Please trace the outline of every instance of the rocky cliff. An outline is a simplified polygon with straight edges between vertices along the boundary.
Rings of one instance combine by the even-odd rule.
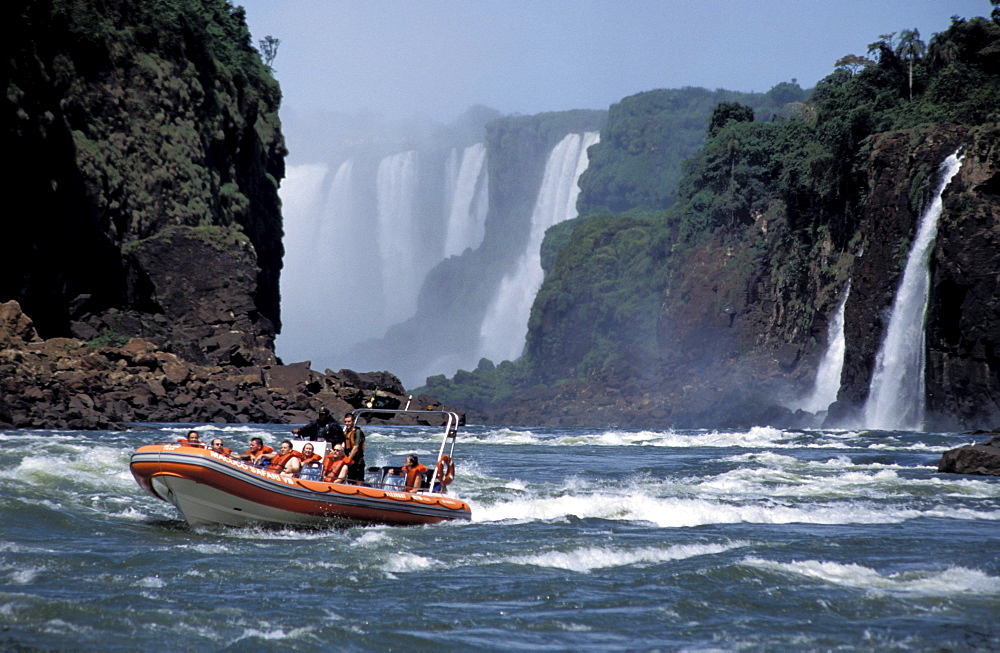
[[[281,91],[251,43],[243,12],[225,0],[167,0],[155,3],[69,1],[11,2],[4,7],[6,71],[2,118],[11,168],[2,178],[7,207],[0,260],[0,428],[119,428],[136,421],[217,422],[305,422],[322,406],[341,412],[373,402],[395,407],[408,400],[398,379],[389,373],[315,372],[305,363],[281,365],[274,353],[274,337],[280,329],[279,278],[282,265],[282,226],[278,187],[284,173],[285,148],[277,116]],[[418,398],[424,408],[434,402]]]
[[[223,0],[174,0],[159,4],[116,2],[13,3],[4,9],[10,36],[5,45],[11,60],[3,111],[9,159],[17,164],[3,179],[9,218],[4,228],[5,257],[0,258],[0,300],[18,300],[43,337],[72,336],[116,342],[139,335],[153,339],[160,347],[199,362],[274,364],[272,341],[280,322],[278,283],[282,258],[280,205],[277,194],[285,152],[277,116],[280,90],[252,46],[242,12]]]
[[[1000,286],[997,281],[1000,268],[1000,131],[996,124],[970,130],[948,125],[877,136],[858,184],[865,189],[858,256],[851,267],[852,294],[845,311],[846,350],[841,389],[830,419],[848,421],[867,398],[871,377],[892,301],[920,213],[936,181],[936,170],[948,155],[960,148],[964,163],[943,196],[944,207],[931,263],[931,288],[926,320],[927,373],[926,380],[930,423],[945,427],[974,427],[1000,423]]]

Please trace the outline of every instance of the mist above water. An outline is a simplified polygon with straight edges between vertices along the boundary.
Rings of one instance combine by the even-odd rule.
[[[308,157],[323,160],[288,166],[281,190],[286,251],[282,282],[283,333],[276,340],[277,352],[285,362],[310,361],[316,369],[350,367],[342,354],[356,343],[383,336],[388,327],[413,315],[422,281],[430,268],[449,255],[481,242],[486,212],[485,150],[481,142],[470,142],[497,113],[476,107],[451,126],[422,123],[387,125],[370,116],[350,118],[329,115],[330,125],[316,137],[329,143],[324,157],[318,157],[319,145],[312,143]]]

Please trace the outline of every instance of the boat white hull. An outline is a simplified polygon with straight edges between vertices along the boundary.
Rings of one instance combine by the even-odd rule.
[[[143,446],[133,454],[130,468],[139,485],[155,496],[175,506],[190,525],[219,525],[239,527],[253,524],[279,526],[310,526],[362,524],[418,525],[451,520],[470,520],[471,512],[466,503],[445,495],[426,492],[406,492],[361,485],[306,480],[282,476],[208,450],[172,444]]]

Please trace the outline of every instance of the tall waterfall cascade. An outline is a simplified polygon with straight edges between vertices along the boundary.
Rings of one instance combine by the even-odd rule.
[[[419,157],[416,151],[407,151],[387,157],[379,164],[376,183],[377,195],[377,239],[379,251],[384,320],[390,324],[409,317],[415,310],[417,293],[423,277],[430,265],[415,244],[420,242],[419,231],[421,227],[416,217]]]
[[[942,163],[942,177],[932,202],[922,215],[893,304],[889,324],[876,360],[864,413],[864,426],[871,429],[890,430],[922,430],[925,413],[925,322],[930,286],[930,259],[937,233],[938,223],[943,207],[942,197],[944,190],[961,167],[961,159],[956,151]]]
[[[505,276],[485,316],[480,329],[480,356],[496,361],[517,359],[523,351],[531,308],[544,276],[541,264],[541,246],[546,230],[553,225],[577,216],[576,201],[579,194],[578,180],[589,164],[587,149],[599,141],[599,132],[568,134],[553,149],[547,160],[542,183],[532,213],[529,240],[513,271]]]
[[[456,148],[450,151],[446,167],[446,196],[451,198],[444,244],[443,257],[458,255],[468,248],[477,248],[482,241],[485,233],[485,224],[488,206],[488,179],[485,166],[486,152],[484,143],[476,143],[461,151]]]
[[[795,407],[809,412],[816,413],[827,410],[832,403],[836,401],[840,386],[846,348],[845,342],[844,325],[845,308],[850,292],[850,281],[848,281],[843,295],[833,318],[828,326],[827,341],[827,349],[819,364],[811,393],[798,403]]]
[[[329,164],[307,164],[288,167],[282,193],[286,254],[282,278],[283,332],[276,340],[281,357],[290,361],[313,360],[320,367],[350,365],[343,353],[348,346],[382,336],[389,327],[411,317],[416,311],[419,292],[429,270],[445,258],[479,246],[483,241],[488,204],[487,157],[483,142],[441,151],[407,150],[386,155],[357,155]]]

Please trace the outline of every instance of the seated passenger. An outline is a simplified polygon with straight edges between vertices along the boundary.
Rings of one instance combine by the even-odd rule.
[[[258,464],[267,459],[264,455],[274,453],[273,448],[263,445],[263,440],[259,437],[253,437],[250,441],[250,445],[248,451],[243,454],[234,457],[242,460],[246,460],[253,464]]]
[[[409,491],[420,489],[423,483],[424,478],[423,474],[429,470],[426,467],[418,462],[418,457],[415,455],[408,455],[404,465],[400,470],[401,474],[405,474],[405,489]]]
[[[320,455],[315,453],[315,448],[313,444],[308,442],[303,445],[300,457],[300,462],[304,465],[315,462],[320,462],[322,459]]]
[[[228,457],[232,456],[232,450],[223,446],[223,441],[219,438],[214,438],[211,443],[210,450],[214,452]]]
[[[204,448],[204,444],[200,440],[200,436],[198,432],[194,430],[190,430],[187,435],[186,438],[180,439],[177,442],[187,446],[190,446]]]
[[[281,443],[278,453],[265,454],[264,457],[270,459],[270,464],[267,468],[267,471],[281,474],[283,476],[297,476],[301,468],[300,456],[299,452],[294,451],[290,441],[286,440]]]
[[[346,479],[348,468],[353,462],[350,458],[346,456],[344,446],[336,443],[324,459],[323,466],[323,480],[329,482],[339,482]]]

